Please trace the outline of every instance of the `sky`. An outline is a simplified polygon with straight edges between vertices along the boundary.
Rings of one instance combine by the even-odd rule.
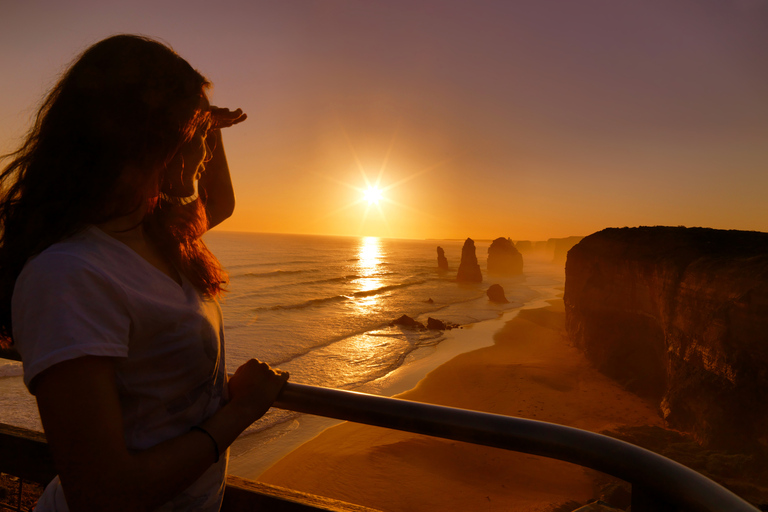
[[[164,41],[213,82],[212,104],[245,110],[250,119],[225,131],[225,145],[238,200],[236,213],[216,230],[414,238],[456,238],[533,240],[589,234],[609,226],[676,225],[768,231],[768,0],[259,0],[227,1],[0,0],[0,153],[16,149],[43,97],[76,56],[99,39],[118,33],[141,33]],[[382,197],[376,202],[366,201],[364,191],[377,185]]]

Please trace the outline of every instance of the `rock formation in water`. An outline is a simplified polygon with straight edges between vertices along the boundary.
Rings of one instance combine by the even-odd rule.
[[[492,284],[488,289],[486,293],[490,301],[498,303],[509,303],[505,296],[504,290],[502,286],[498,284]]]
[[[443,249],[442,247],[438,246],[437,249],[437,253],[438,269],[443,270],[448,270],[448,262]]]
[[[457,277],[457,281],[462,282],[482,282],[482,274],[477,260],[474,242],[471,238],[467,238],[463,246],[460,264],[458,270]]]
[[[390,324],[391,327],[397,325],[410,328],[421,329],[426,329],[423,323],[417,321],[409,316],[404,314],[400,317],[394,320]]]
[[[523,270],[523,259],[521,254],[509,238],[500,237],[494,240],[488,248],[487,265],[488,274],[507,276],[513,276],[522,274]]]
[[[454,323],[441,321],[441,320],[430,317],[428,317],[427,322],[427,329],[432,330],[450,330],[454,328],[459,327],[459,325]]]
[[[447,327],[445,323],[438,319],[432,318],[433,317],[428,317],[427,324],[427,329],[434,330],[445,330]]]
[[[768,233],[688,228],[645,227],[639,228],[607,229],[586,237],[567,254],[565,291],[566,327],[570,338],[602,372],[620,382],[632,391],[656,401],[670,427],[692,433],[698,441],[709,447],[740,448],[768,442],[768,265]]]

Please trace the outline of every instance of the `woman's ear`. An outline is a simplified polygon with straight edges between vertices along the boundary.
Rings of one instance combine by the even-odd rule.
[[[161,174],[161,186],[160,191],[169,194],[173,195],[174,191],[180,191],[183,187],[184,160],[183,153],[181,150],[176,152],[172,159],[170,160]]]

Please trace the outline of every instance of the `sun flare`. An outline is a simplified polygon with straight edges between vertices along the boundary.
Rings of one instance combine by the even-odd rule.
[[[391,234],[392,230],[385,210],[389,207],[395,207],[401,210],[406,210],[418,215],[426,215],[426,213],[418,209],[407,205],[395,199],[397,195],[389,192],[399,187],[425,173],[433,170],[449,162],[452,158],[446,159],[416,171],[398,180],[392,182],[384,177],[387,172],[389,158],[395,143],[396,134],[393,134],[389,147],[378,170],[366,168],[361,161],[345,129],[344,134],[353,160],[362,179],[363,183],[358,185],[345,181],[341,181],[330,176],[322,175],[327,179],[345,187],[355,192],[354,199],[328,213],[325,217],[332,216],[360,205],[365,206],[355,213],[355,217],[359,217],[359,232],[362,234],[373,212],[374,222],[382,225],[384,229],[379,228],[378,232]],[[375,178],[371,179],[372,174]]]
[[[378,204],[383,198],[383,191],[376,187],[372,186],[368,188],[368,189],[364,191],[364,198],[369,204]]]

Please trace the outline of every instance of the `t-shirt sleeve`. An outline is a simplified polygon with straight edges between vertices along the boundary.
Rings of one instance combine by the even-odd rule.
[[[127,357],[130,327],[131,323],[121,289],[108,279],[91,263],[72,255],[43,253],[27,263],[17,280],[12,299],[13,339],[23,361],[25,385],[33,392],[31,385],[33,379],[43,371],[60,362],[86,356]]]

